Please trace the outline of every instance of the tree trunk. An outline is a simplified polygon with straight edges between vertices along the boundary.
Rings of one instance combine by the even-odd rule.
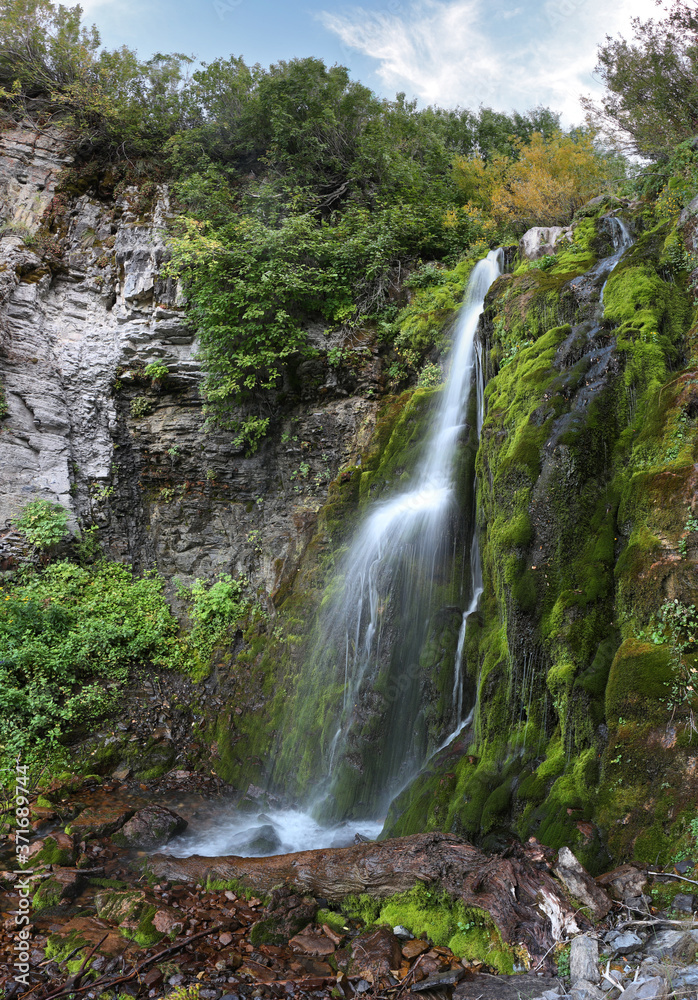
[[[342,848],[330,848],[259,858],[193,856],[181,859],[160,854],[150,857],[150,866],[156,877],[204,884],[207,879],[238,879],[256,891],[265,892],[285,883],[311,895],[337,901],[350,894],[366,893],[380,899],[411,889],[418,881],[431,884],[468,906],[488,911],[506,943],[525,945],[535,966],[557,941],[589,925],[575,913],[559,884],[551,878],[546,862],[527,858],[523,847],[514,856],[488,855],[455,836],[429,833],[378,842],[368,842]]]

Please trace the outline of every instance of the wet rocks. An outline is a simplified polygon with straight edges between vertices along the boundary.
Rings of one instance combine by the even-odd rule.
[[[186,829],[188,824],[183,818],[171,810],[159,805],[151,805],[139,810],[130,818],[112,838],[115,842],[122,846],[147,850],[167,843],[172,837]]]
[[[362,934],[353,941],[351,947],[351,974],[360,976],[371,983],[376,983],[390,975],[391,970],[399,968],[402,961],[402,953],[399,941],[389,927],[380,927],[376,930]]]
[[[123,826],[135,813],[137,809],[117,804],[102,803],[98,806],[85,808],[66,828],[66,833],[72,835],[78,840],[87,840],[111,835]]]
[[[574,938],[571,943],[570,954],[570,977],[573,984],[579,981],[584,980],[594,984],[598,984],[600,977],[598,968],[599,956],[598,942],[587,935],[581,935]]]
[[[336,949],[336,945],[323,934],[318,933],[307,927],[306,929],[289,940],[289,946],[295,951],[314,956],[326,956],[334,953]]]

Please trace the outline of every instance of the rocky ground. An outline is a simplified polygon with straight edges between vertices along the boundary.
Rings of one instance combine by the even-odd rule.
[[[6,998],[31,997],[40,1000],[62,996],[162,998],[174,995],[177,1000],[232,1000],[250,997],[399,997],[415,991],[431,997],[453,996],[475,1000],[547,1000],[568,995],[572,1000],[651,1000],[698,997],[698,929],[693,862],[689,857],[665,873],[627,865],[593,881],[564,847],[558,857],[540,848],[561,881],[595,918],[594,929],[557,946],[558,979],[529,970],[525,975],[502,976],[484,962],[463,959],[402,927],[374,927],[332,911],[327,900],[301,895],[285,886],[265,897],[249,895],[240,885],[211,882],[195,885],[155,879],[148,871],[147,854],[186,827],[186,820],[163,803],[175,804],[184,816],[201,815],[222,791],[217,781],[177,771],[156,783],[129,781],[126,772],[102,782],[78,780],[47,790],[31,804],[32,840],[27,875],[17,873],[12,833],[3,835],[0,850],[0,915],[0,982]],[[18,920],[23,911],[19,892],[29,877],[31,899],[27,971],[15,966]]]

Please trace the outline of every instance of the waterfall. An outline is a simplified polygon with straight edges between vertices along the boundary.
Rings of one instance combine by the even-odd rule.
[[[419,657],[445,603],[442,597],[450,585],[456,561],[464,559],[462,549],[453,556],[460,515],[456,502],[456,473],[459,442],[469,429],[466,422],[472,381],[477,387],[477,436],[483,420],[483,384],[476,334],[487,291],[501,271],[503,255],[500,250],[491,252],[473,270],[457,324],[450,361],[450,370],[426,445],[423,459],[405,490],[371,508],[350,545],[338,573],[341,584],[325,604],[310,662],[328,678],[340,676],[343,687],[341,707],[327,744],[325,777],[315,795],[315,812],[327,819],[379,814],[397,792],[417,772],[428,756],[428,738],[422,699],[424,672]],[[453,671],[453,705],[451,721],[456,728],[461,725],[463,710],[462,660],[467,616],[475,610],[482,588],[479,548],[473,524],[467,586]]]
[[[463,657],[468,616],[475,610],[482,591],[480,554],[474,518],[467,524],[467,505],[459,504],[459,472],[467,476],[469,489],[474,486],[472,461],[463,469],[464,440],[476,448],[484,417],[484,384],[481,345],[475,340],[488,289],[502,272],[503,254],[501,248],[474,265],[456,325],[447,380],[441,391],[421,460],[405,489],[370,508],[337,569],[321,607],[311,649],[304,664],[295,711],[274,762],[277,767],[285,754],[279,780],[286,788],[305,771],[316,777],[304,810],[268,807],[255,817],[237,812],[209,819],[204,837],[192,830],[167,845],[167,852],[175,856],[226,854],[256,855],[347,844],[357,832],[372,839],[379,835],[388,803],[418,772],[434,750],[429,741],[448,731],[447,742],[474,718],[474,706],[465,719]],[[458,635],[451,659],[440,666],[449,697],[440,731],[427,725],[423,650],[442,619],[445,635]],[[470,399],[472,383],[476,386],[475,406]]]

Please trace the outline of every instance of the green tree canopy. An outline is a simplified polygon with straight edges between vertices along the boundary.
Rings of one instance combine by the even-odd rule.
[[[609,90],[598,105],[586,98],[583,102],[595,123],[613,136],[624,150],[655,160],[666,158],[677,144],[698,133],[698,19],[696,15],[696,0],[675,0],[668,17],[662,21],[633,19],[633,41],[607,36],[606,43],[599,48],[597,72]]]

